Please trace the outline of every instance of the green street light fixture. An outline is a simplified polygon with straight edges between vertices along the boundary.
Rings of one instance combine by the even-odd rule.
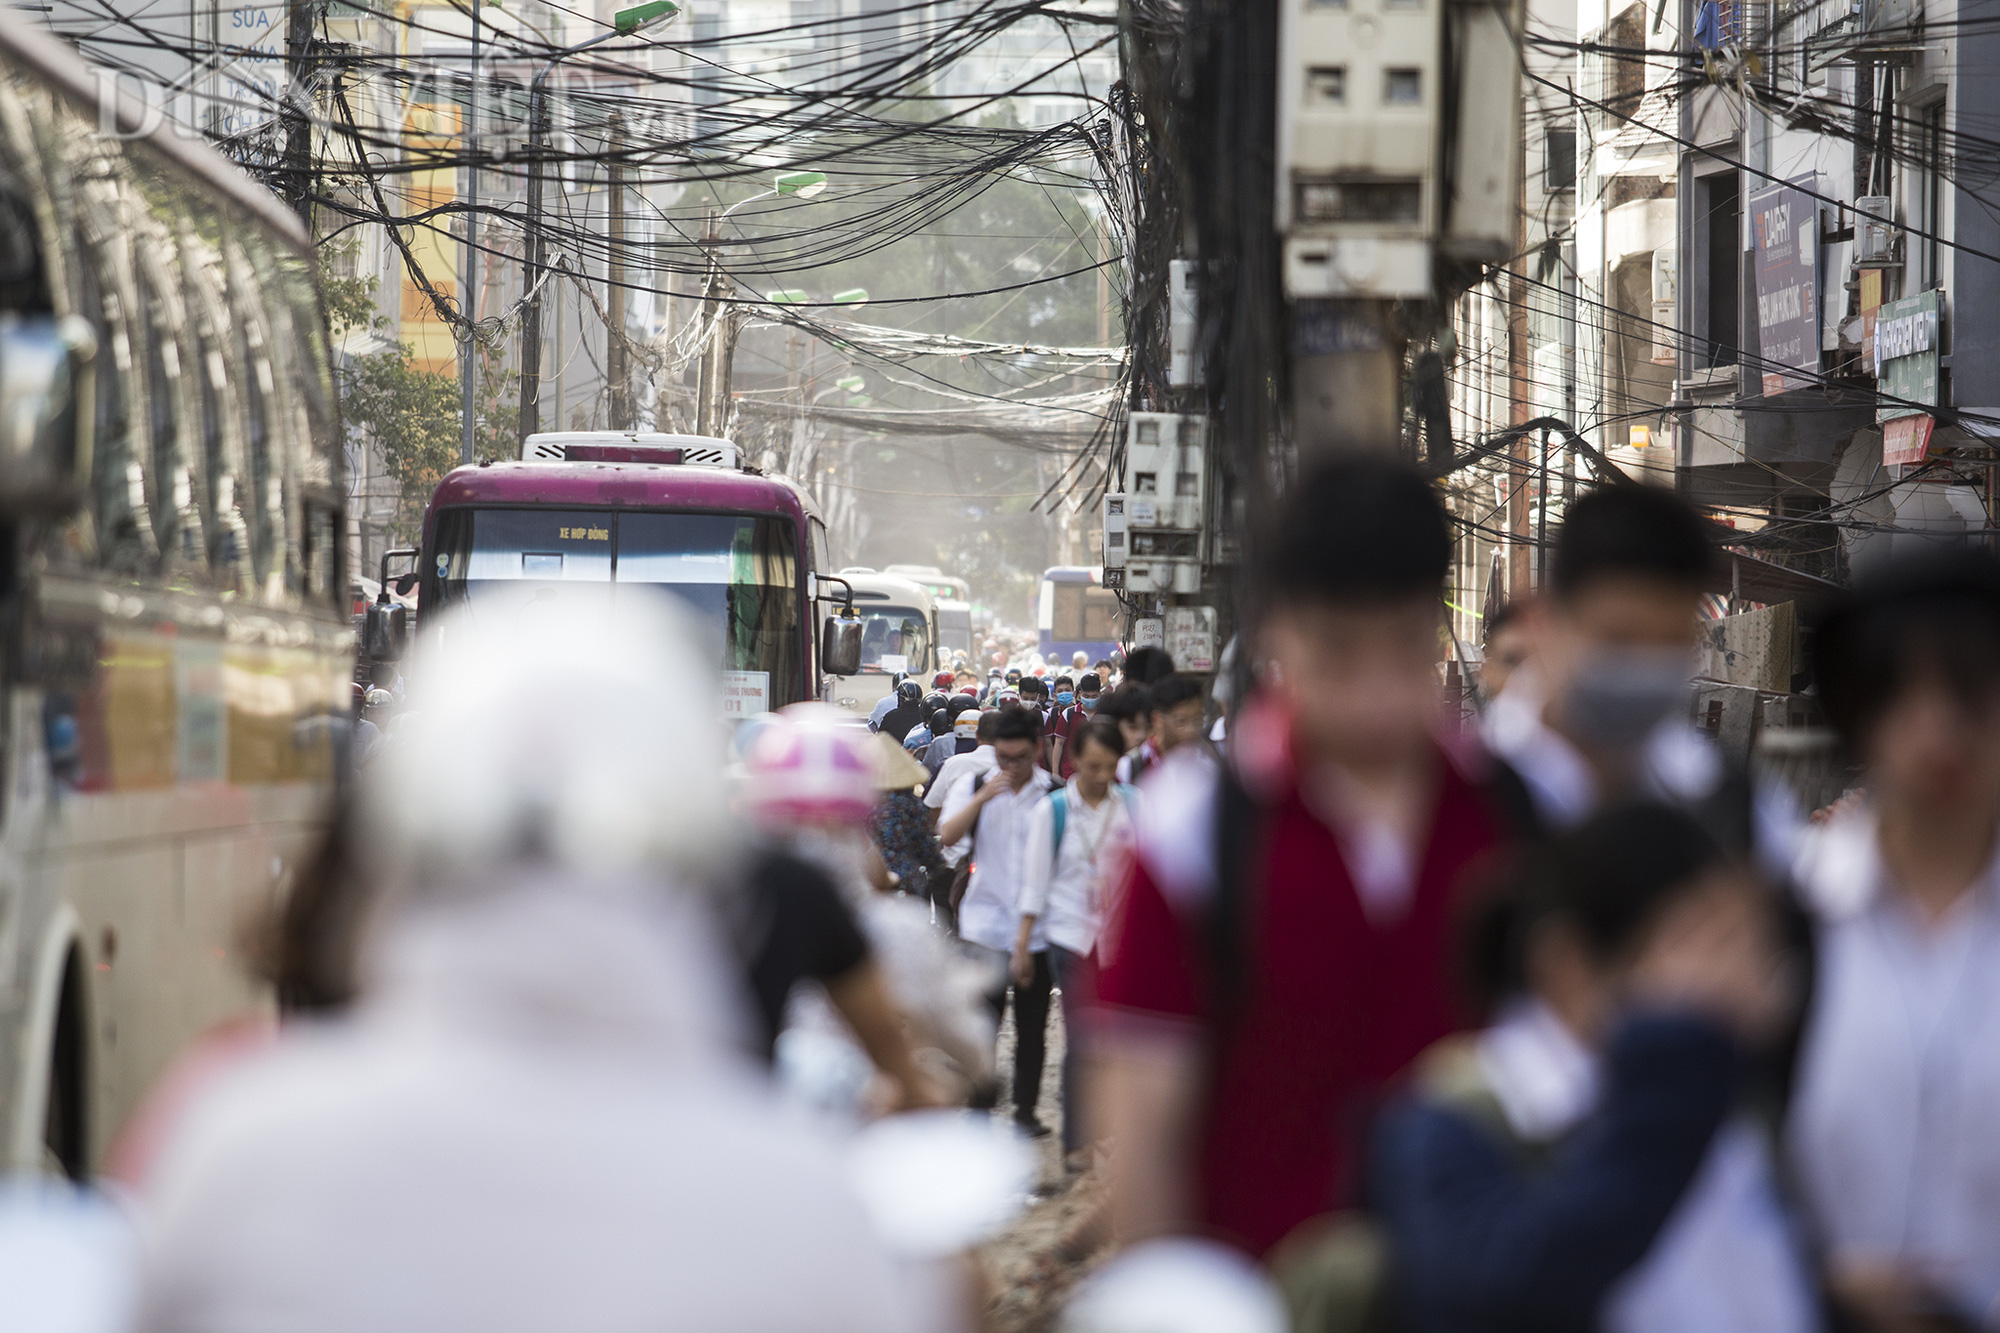
[[[856,288],[835,293],[832,298],[833,303],[842,305],[863,306],[869,302],[869,292],[864,288]]]
[[[613,27],[620,34],[630,34],[647,25],[676,16],[681,8],[672,0],[649,0],[649,2],[614,12]]]
[[[774,179],[775,193],[779,195],[792,195],[802,199],[809,199],[821,193],[827,186],[827,178],[824,172],[807,170],[780,174]]]
[[[766,293],[765,300],[771,304],[805,305],[811,303],[811,297],[808,292],[796,289],[786,289]]]
[[[675,18],[681,11],[675,0],[651,0],[615,12],[612,29],[553,53],[532,80],[529,93],[529,144],[527,162],[524,286],[527,293],[523,301],[518,430],[522,441],[539,429],[541,346],[541,286],[547,269],[542,221],[543,163],[550,128],[545,83],[558,64],[569,57],[619,37],[629,37]]]
[[[835,381],[835,387],[851,394],[859,394],[866,388],[866,380],[861,375],[849,375]]]

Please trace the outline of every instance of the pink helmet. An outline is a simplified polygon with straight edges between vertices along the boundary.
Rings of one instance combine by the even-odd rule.
[[[868,747],[873,739],[863,722],[852,714],[824,703],[800,703],[781,709],[752,742],[745,765],[744,801],[748,811],[764,823],[781,826],[865,822],[880,796]]]

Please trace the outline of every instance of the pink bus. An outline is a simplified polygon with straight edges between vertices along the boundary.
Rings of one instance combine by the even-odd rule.
[[[729,442],[701,437],[596,433],[531,436],[522,460],[460,467],[441,480],[426,511],[417,568],[423,614],[463,603],[504,614],[516,614],[538,599],[599,589],[608,600],[627,595],[673,595],[692,607],[709,636],[722,678],[725,716],[739,717],[823,696],[822,663],[815,658],[815,599],[828,567],[825,527],[802,490],[789,480],[739,467]]]

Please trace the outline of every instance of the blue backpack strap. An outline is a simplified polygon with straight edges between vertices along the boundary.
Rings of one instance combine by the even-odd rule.
[[[1065,798],[1067,788],[1058,788],[1050,793],[1053,821],[1051,843],[1051,854],[1052,866],[1059,859],[1066,823],[1067,802]]]

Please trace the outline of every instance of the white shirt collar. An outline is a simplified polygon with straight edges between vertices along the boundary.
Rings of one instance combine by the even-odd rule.
[[[1551,1009],[1538,1000],[1525,999],[1510,1007],[1498,1023],[1478,1036],[1477,1051],[1482,1071],[1515,1132],[1528,1141],[1545,1142],[1558,1138],[1581,1122],[1596,1106],[1599,1088],[1599,1057],[1576,1038]]]

